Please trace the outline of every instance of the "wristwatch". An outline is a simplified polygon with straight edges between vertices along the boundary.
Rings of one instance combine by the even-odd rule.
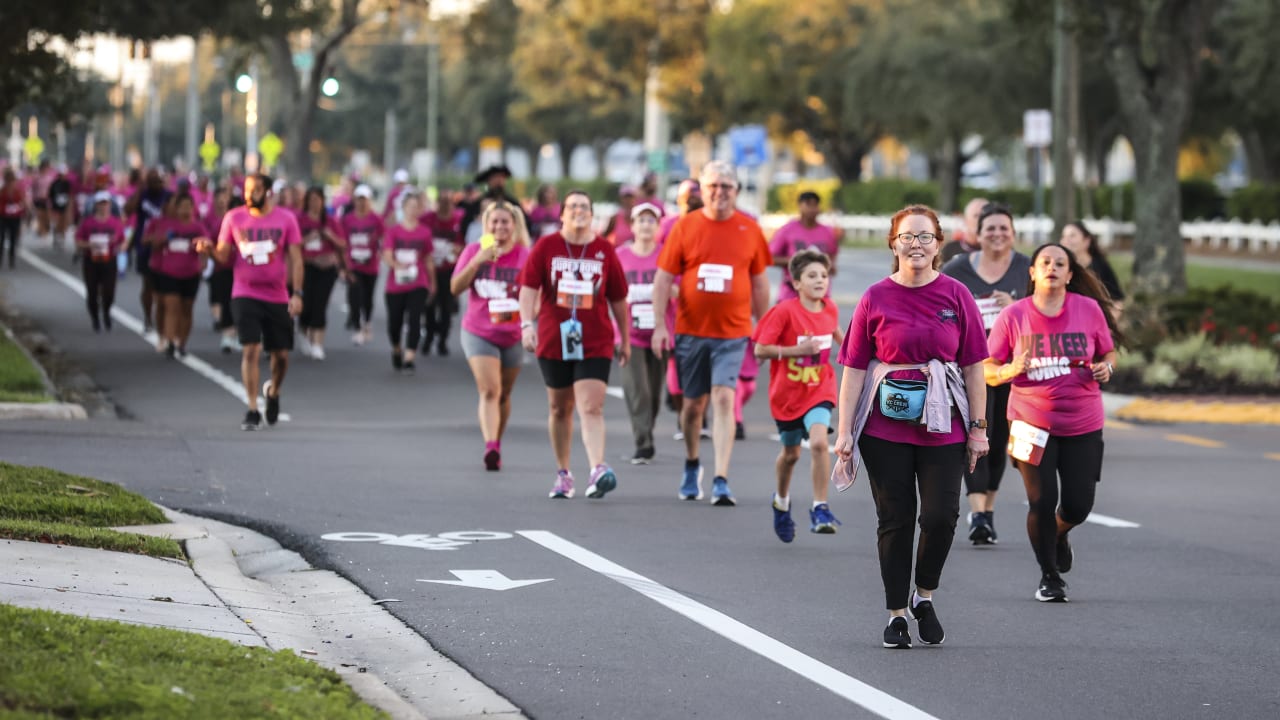
[[[988,427],[988,423],[986,419],[979,419],[977,420],[971,420],[969,423],[969,429],[979,429],[986,430]]]

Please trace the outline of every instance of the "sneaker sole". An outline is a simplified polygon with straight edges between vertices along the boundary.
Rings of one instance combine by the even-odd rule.
[[[652,463],[652,459],[648,458],[632,458],[629,462],[633,465],[648,465]]]
[[[1033,598],[1042,603],[1066,603],[1070,601],[1065,595],[1061,597],[1053,597],[1043,596],[1038,589]]]
[[[968,538],[972,544],[976,545],[991,544],[991,538],[989,530],[983,526],[976,526],[969,531]]]
[[[883,647],[887,649],[911,649],[912,645],[908,642],[904,643],[893,643],[883,642]]]
[[[730,496],[716,496],[711,499],[711,503],[713,506],[724,507],[729,507],[736,506],[736,500]]]
[[[821,525],[817,526],[811,527],[810,532],[816,534],[836,534],[837,530],[835,526],[831,525]]]
[[[553,492],[549,494],[549,498],[554,499],[571,499],[574,495],[573,490],[566,494],[564,493],[557,493],[553,491]]]
[[[687,495],[683,493],[678,494],[678,499],[688,501],[695,501],[703,499],[704,495],[700,490],[696,495]]]
[[[617,481],[615,476],[612,471],[608,471],[599,478],[588,488],[587,497],[591,499],[597,499],[602,498],[609,492],[616,488]]]

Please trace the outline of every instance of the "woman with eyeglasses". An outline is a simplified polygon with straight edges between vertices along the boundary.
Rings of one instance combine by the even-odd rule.
[[[1102,467],[1104,413],[1100,385],[1112,379],[1116,357],[1115,338],[1123,338],[1117,328],[1106,291],[1094,275],[1080,265],[1067,247],[1054,243],[1040,246],[1032,256],[1027,296],[999,313],[988,339],[990,358],[983,364],[988,385],[1011,385],[1008,415],[1012,440],[1008,449],[1022,475],[1028,498],[1027,531],[1042,577],[1034,599],[1043,602],[1067,602],[1066,585],[1061,576],[1072,569],[1074,554],[1067,533],[1086,519],[1092,508]]]
[[[960,281],[973,295],[982,314],[984,328],[989,331],[1000,312],[1025,293],[1030,261],[1025,255],[1014,250],[1016,238],[1011,212],[1003,205],[989,203],[983,207],[978,216],[976,232],[979,249],[953,258],[942,267],[943,273]],[[994,526],[994,503],[1006,465],[1004,447],[1008,440],[1007,408],[1009,391],[1008,386],[992,386],[987,389],[988,438],[997,451],[989,454],[964,476],[970,510],[968,538],[974,545],[997,544],[998,536]]]
[[[926,206],[910,205],[893,216],[887,244],[893,254],[892,275],[870,287],[859,300],[837,360],[845,366],[839,396],[839,422],[835,451],[839,458],[833,476],[839,489],[848,488],[864,459],[878,516],[878,554],[890,622],[884,631],[884,648],[911,648],[907,614],[917,620],[919,640],[927,645],[941,644],[945,636],[932,601],[955,534],[962,474],[988,453],[985,387],[982,365],[987,355],[981,314],[970,292],[961,283],[939,272],[942,232],[936,214]],[[918,547],[914,545],[917,514],[920,534]]]

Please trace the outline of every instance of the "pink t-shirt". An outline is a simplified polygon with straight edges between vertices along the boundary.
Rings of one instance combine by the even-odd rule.
[[[463,214],[460,210],[455,210],[447,216],[442,216],[435,210],[424,213],[418,221],[431,229],[433,240],[433,257],[437,270],[446,269],[451,273],[459,253],[465,246],[465,242],[460,233],[460,226]]]
[[[658,245],[661,246],[670,234],[675,225],[683,216],[676,214],[671,214],[663,217],[660,222],[658,237]]]
[[[785,224],[775,232],[769,242],[770,252],[776,258],[780,257],[789,258],[801,249],[814,248],[826,253],[834,263],[839,247],[834,228],[817,223],[813,228],[807,228],[797,219]],[[782,268],[782,279],[780,284],[778,298],[778,302],[797,297],[797,293],[792,285],[787,268]],[[830,297],[830,283],[826,294]]]
[[[204,224],[198,220],[192,220],[184,223],[176,219],[158,218],[148,225],[147,235],[160,235],[166,239],[158,246],[154,247],[150,256],[149,266],[152,271],[174,278],[190,278],[200,274],[205,264],[196,250],[194,239],[201,237],[207,237],[208,231]]]
[[[633,239],[634,234],[630,226],[630,221],[627,210],[619,210],[613,218],[613,231],[608,238],[615,247],[620,247]]]
[[[987,343],[991,358],[1000,363],[1009,362],[1012,357],[1029,350],[1031,360],[1027,371],[1013,380],[1008,407],[1009,420],[1021,420],[1058,436],[1075,436],[1102,429],[1105,419],[1100,387],[1088,367],[1072,367],[1072,363],[1082,364],[1097,361],[1115,348],[1103,311],[1093,299],[1068,291],[1061,314],[1054,317],[1046,316],[1036,308],[1032,298],[1024,298],[1005,308],[996,319]]]
[[[117,218],[110,216],[103,220],[91,216],[84,219],[76,229],[75,237],[76,241],[89,244],[89,252],[88,257],[94,262],[106,262],[114,259],[124,242],[124,227],[121,221]]]
[[[617,257],[623,269],[629,288],[627,297],[631,318],[631,330],[630,341],[632,346],[646,348],[651,347],[650,341],[655,323],[652,300],[654,278],[658,269],[657,262],[661,248],[657,247],[647,256],[638,255],[634,250],[634,245],[630,244],[617,249]],[[672,301],[668,305],[666,323],[669,334],[674,332],[675,312],[676,302]]]
[[[239,207],[229,211],[224,217],[218,239],[218,246],[227,243],[234,245],[233,260],[234,278],[232,292],[232,298],[251,298],[270,303],[285,304],[290,300],[287,286],[289,272],[288,249],[301,243],[300,234],[294,213],[286,209],[275,207],[265,214],[255,217],[247,207]]]
[[[557,232],[561,229],[561,209],[559,203],[553,207],[535,206],[529,213],[529,220],[533,227],[534,235],[538,238]]]
[[[482,264],[474,277],[467,295],[468,301],[462,321],[463,329],[500,347],[507,348],[521,341],[520,321],[518,311],[512,312],[512,302],[518,301],[520,287],[518,277],[530,253],[529,247],[517,244],[508,252],[498,257],[495,262]],[[464,248],[454,269],[455,274],[461,269],[466,267],[480,250],[479,243],[473,243]],[[490,301],[497,301],[491,314]],[[493,323],[495,317],[503,322]]]
[[[341,231],[348,243],[347,257],[350,270],[368,275],[377,275],[379,271],[379,256],[384,229],[384,225],[380,217],[371,211],[362,217],[353,212],[343,216],[340,222]]]
[[[431,230],[424,225],[419,224],[410,230],[400,225],[391,226],[385,230],[383,250],[390,252],[397,262],[412,265],[413,269],[407,269],[402,271],[392,268],[387,277],[385,291],[392,294],[406,292],[421,288],[429,290],[433,283],[433,279],[427,269],[427,260],[431,255],[434,244]]]
[[[310,261],[318,257],[335,253],[338,249],[331,240],[324,235],[322,228],[327,229],[336,235],[342,234],[333,218],[329,218],[322,224],[320,220],[314,219],[304,213],[297,213],[297,220],[302,240],[302,249],[304,261]]]
[[[874,284],[861,296],[838,356],[840,365],[866,370],[872,359],[891,364],[922,364],[932,359],[956,363],[963,368],[983,361],[988,356],[981,314],[972,295],[962,283],[940,273],[932,282],[917,288],[904,287],[889,277]],[[966,432],[958,413],[953,414],[952,433],[930,433],[925,425],[889,419],[881,414],[878,402],[874,402],[864,432],[873,437],[893,442],[932,446],[964,442]],[[894,379],[925,379],[919,370],[905,370],[889,374]]]

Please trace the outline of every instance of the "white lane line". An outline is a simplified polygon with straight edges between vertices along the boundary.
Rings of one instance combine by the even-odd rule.
[[[244,401],[244,389],[241,381],[226,374],[189,352],[186,357],[175,359],[229,393],[238,401]],[[53,265],[26,249],[20,249],[20,254],[26,262],[66,287],[83,300],[87,295],[82,280]],[[118,306],[114,306],[111,312],[112,318],[119,324],[137,335],[153,350],[158,339],[154,332],[146,332],[142,321],[123,310]],[[291,419],[288,413],[281,413],[279,421],[287,421]],[[265,404],[265,398],[260,398],[260,403]]]
[[[792,648],[722,613],[627,569],[548,531],[530,530],[516,533],[591,570],[601,574],[643,595],[739,645],[882,717],[892,720],[936,720],[931,715]]]
[[[1093,512],[1086,518],[1086,522],[1089,522],[1113,528],[1141,528],[1141,524]]]

